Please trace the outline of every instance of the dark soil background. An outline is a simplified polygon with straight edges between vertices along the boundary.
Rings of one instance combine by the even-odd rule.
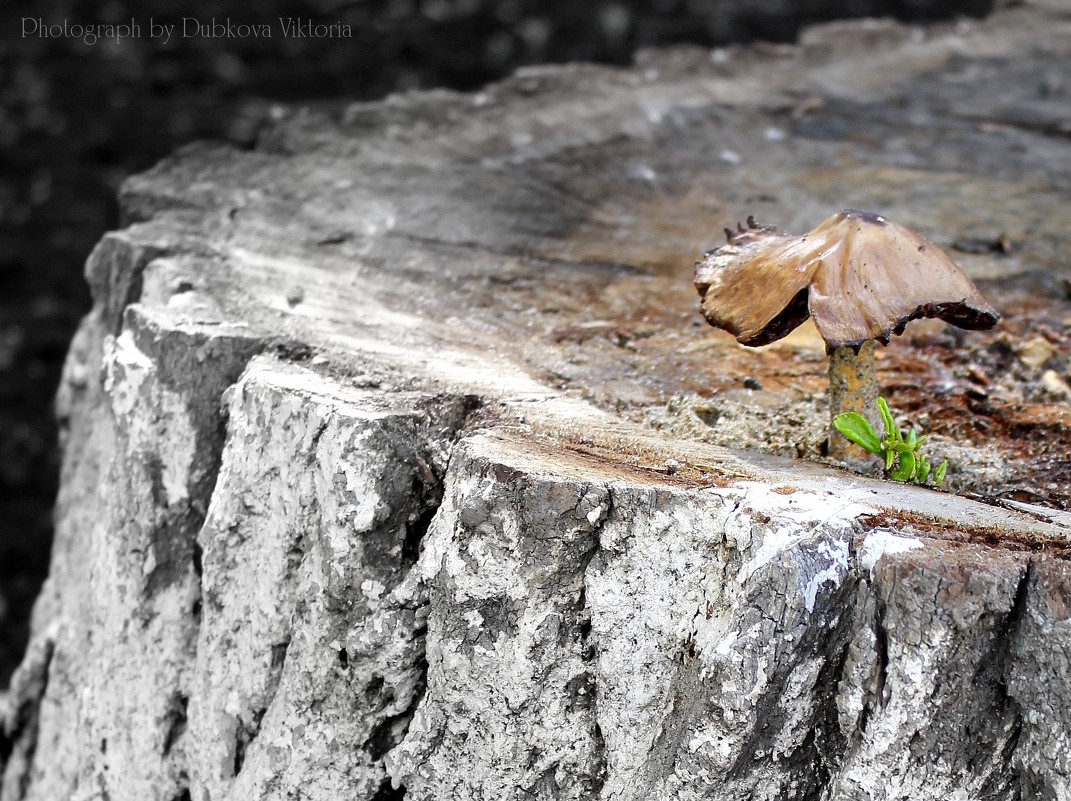
[[[60,465],[51,404],[69,339],[89,304],[81,266],[102,232],[117,226],[116,190],[126,176],[144,170],[183,143],[208,137],[250,147],[274,103],[313,104],[372,99],[413,88],[442,86],[470,90],[526,64],[577,60],[627,64],[637,48],[684,42],[708,46],[753,40],[792,41],[805,24],[841,17],[892,16],[915,22],[990,12],[993,0],[502,0],[269,0],[255,4],[216,0],[179,7],[164,0],[86,2],[81,0],[4,0],[0,12],[0,688],[4,687],[24,648],[32,602],[46,574],[52,532],[51,511]],[[34,26],[119,24],[134,19],[141,36],[89,44],[78,37],[39,37]],[[273,39],[182,36],[184,16],[202,23],[271,23]],[[350,25],[352,38],[283,38],[280,17]],[[149,37],[149,19],[177,26],[169,43]]]

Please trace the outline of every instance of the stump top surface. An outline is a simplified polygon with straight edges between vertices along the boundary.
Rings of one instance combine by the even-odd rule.
[[[422,92],[349,107],[337,118],[307,111],[285,112],[253,152],[197,144],[127,182],[122,193],[126,233],[160,254],[144,271],[137,316],[181,327],[262,334],[284,355],[348,387],[477,395],[485,401],[481,419],[550,448],[587,453],[661,480],[712,483],[747,477],[802,485],[828,482],[832,493],[875,493],[876,505],[954,519],[969,507],[979,528],[1031,530],[1062,538],[1071,491],[1071,398],[1061,396],[1071,361],[1071,17],[1035,5],[998,12],[987,20],[921,29],[881,20],[838,23],[810,30],[797,45],[704,50],[685,48],[644,53],[630,69],[577,66],[530,69],[478,93]],[[1025,515],[818,467],[825,430],[826,362],[822,343],[809,323],[774,346],[750,350],[703,323],[691,279],[695,259],[723,240],[722,229],[748,216],[799,232],[846,206],[874,210],[916,230],[951,254],[1004,317],[995,331],[960,333],[935,322],[916,322],[877,355],[879,380],[892,408],[931,433],[931,454],[950,457],[952,489],[1020,506]],[[728,453],[718,445],[794,459]],[[90,276],[99,294],[108,281]],[[668,458],[682,466],[668,477]]]

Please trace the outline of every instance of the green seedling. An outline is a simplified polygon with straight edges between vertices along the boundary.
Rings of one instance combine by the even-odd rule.
[[[884,460],[885,471],[892,479],[903,482],[914,481],[923,485],[931,476],[935,486],[940,487],[946,474],[947,459],[934,469],[920,449],[927,436],[918,436],[913,427],[906,433],[897,427],[885,398],[878,397],[877,404],[884,428],[884,436],[879,436],[867,420],[857,413],[849,412],[838,415],[834,421],[835,428],[850,441]]]

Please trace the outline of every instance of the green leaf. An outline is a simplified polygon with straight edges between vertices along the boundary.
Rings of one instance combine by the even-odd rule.
[[[890,474],[891,478],[900,481],[905,482],[911,479],[914,475],[916,462],[914,454],[910,449],[899,453],[899,461],[897,467]]]
[[[889,443],[888,449],[892,450],[898,453],[913,452],[917,449],[916,448],[901,440],[900,440]]]
[[[895,425],[893,418],[888,405],[883,397],[877,398],[877,404],[885,430],[885,438],[891,441],[895,441],[898,437],[899,432]]]
[[[877,404],[884,430],[885,436],[881,438],[865,418],[854,412],[848,412],[837,416],[834,422],[836,429],[849,440],[884,460],[886,474],[894,480],[905,482],[913,480],[924,485],[931,477],[938,488],[942,485],[947,469],[947,459],[935,469],[920,450],[928,435],[919,435],[914,426],[907,430],[901,430],[896,426],[891,410],[884,398],[878,397]]]
[[[835,428],[850,441],[862,447],[871,453],[880,456],[882,452],[880,439],[869,423],[860,414],[853,412],[847,412],[837,416],[834,421]]]
[[[916,479],[919,484],[925,484],[931,472],[932,467],[923,454],[918,454],[916,468]]]

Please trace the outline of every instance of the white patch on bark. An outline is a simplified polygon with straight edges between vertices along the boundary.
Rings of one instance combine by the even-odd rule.
[[[875,566],[883,555],[905,553],[923,547],[923,542],[916,537],[905,535],[899,535],[885,529],[876,529],[866,535],[860,550],[859,560],[861,567],[872,574]]]

